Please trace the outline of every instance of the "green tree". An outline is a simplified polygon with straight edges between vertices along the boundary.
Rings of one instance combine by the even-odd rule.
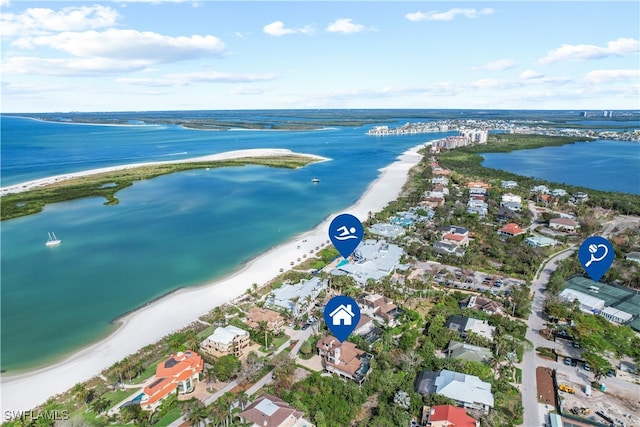
[[[236,356],[232,355],[227,355],[217,358],[213,366],[214,372],[216,377],[222,381],[228,381],[237,373],[241,366],[241,362]]]

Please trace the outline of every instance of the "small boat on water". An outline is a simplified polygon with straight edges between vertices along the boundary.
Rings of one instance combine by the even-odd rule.
[[[56,246],[61,244],[61,240],[57,238],[53,232],[49,232],[48,235],[48,241],[46,242],[46,246],[50,247],[52,246]]]
[[[312,181],[312,183],[319,183],[320,181],[320,179],[318,178],[313,178]]]

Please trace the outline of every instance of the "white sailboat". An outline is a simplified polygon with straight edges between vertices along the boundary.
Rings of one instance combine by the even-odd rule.
[[[61,244],[61,240],[57,238],[53,232],[49,232],[48,235],[49,238],[47,242],[46,241],[46,246],[56,246]]]

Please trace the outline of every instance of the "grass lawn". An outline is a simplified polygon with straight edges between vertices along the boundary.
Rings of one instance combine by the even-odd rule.
[[[131,382],[134,384],[140,384],[147,380],[156,373],[157,366],[160,362],[164,360],[164,358],[161,358],[147,366],[143,372]]]
[[[114,391],[109,391],[103,395],[106,399],[110,401],[110,407],[112,407],[120,402],[126,398],[130,396],[134,397],[141,392],[142,388],[133,388],[131,389],[120,390]]]
[[[155,424],[154,423],[154,427],[166,427],[181,416],[181,412],[180,407],[176,407],[172,409],[163,417]]]
[[[522,370],[519,368],[515,368],[515,379],[517,384],[521,384],[522,382]]]
[[[269,344],[270,348],[273,350],[277,349],[281,346],[288,340],[291,338],[287,335],[283,333],[283,336],[274,338]],[[261,346],[259,350],[260,351],[264,353],[268,353],[270,350],[265,349],[265,347]]]
[[[219,326],[214,325],[210,325],[212,326],[209,326],[202,331],[198,333],[198,337],[203,339],[206,338],[214,332],[214,330]]]

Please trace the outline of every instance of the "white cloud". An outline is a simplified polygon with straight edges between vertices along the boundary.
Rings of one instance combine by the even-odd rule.
[[[444,12],[432,11],[426,13],[418,11],[419,12],[408,13],[404,16],[409,20],[414,22],[421,21],[452,21],[456,16],[461,15],[470,19],[474,19],[482,15],[490,15],[494,13],[494,10],[490,8],[485,8],[480,10],[469,8],[454,8]]]
[[[6,7],[10,6],[10,0],[0,0],[0,6],[2,7]]]
[[[541,73],[534,70],[529,69],[522,72],[519,77],[524,80],[535,79],[543,78],[544,74]]]
[[[326,31],[347,34],[357,33],[362,31],[366,28],[361,24],[356,24],[352,22],[352,19],[348,18],[342,18],[331,23],[327,26]]]
[[[563,45],[559,48],[549,51],[546,56],[539,60],[540,63],[545,64],[562,61],[573,60],[590,60],[599,59],[611,56],[626,56],[640,53],[640,41],[635,39],[627,38],[620,38],[608,42],[606,46],[600,46],[583,44],[579,45],[571,45],[567,44]]]
[[[149,65],[149,61],[131,60],[116,60],[104,58],[70,58],[72,59],[54,58],[24,57],[10,57],[2,63],[2,67],[3,73],[31,74],[57,76],[85,76],[102,75],[106,73],[117,73],[137,71],[142,70]]]
[[[286,28],[282,21],[275,21],[269,24],[268,24],[263,27],[263,32],[269,35],[278,37],[280,36],[299,33],[304,34],[310,34],[313,32],[313,28],[311,26],[307,26],[296,28]]]
[[[267,91],[263,88],[255,87],[244,86],[240,86],[234,88],[229,91],[230,94],[235,95],[253,95],[262,94],[266,92]]]
[[[114,25],[119,17],[118,12],[110,7],[95,5],[93,6],[69,7],[56,11],[46,8],[28,8],[22,14],[4,13],[0,16],[0,33],[4,36],[34,35],[65,31],[81,31],[92,28],[101,28]]]
[[[502,59],[498,60],[489,62],[482,67],[482,68],[486,70],[499,71],[510,69],[514,67],[515,67],[515,62],[513,60],[507,59]]]
[[[21,38],[14,41],[13,46],[18,48],[29,49],[38,46],[44,46],[63,51],[79,57],[89,58],[93,57],[122,59],[152,63],[166,63],[220,54],[224,49],[224,43],[212,35],[201,36],[199,35],[174,37],[166,36],[152,32],[141,32],[134,30],[126,30],[110,29],[105,31],[65,32],[53,35]]]
[[[279,76],[275,74],[247,74],[216,72],[195,72],[191,73],[180,73],[168,74],[161,78],[123,78],[117,79],[118,83],[140,86],[156,87],[177,86],[186,86],[198,83],[245,83],[266,81],[270,81],[278,78]]]
[[[590,83],[595,83],[599,84],[608,82],[624,80],[635,80],[636,84],[640,78],[640,69],[616,69],[612,70],[595,70],[590,72],[585,75],[584,80]]]

